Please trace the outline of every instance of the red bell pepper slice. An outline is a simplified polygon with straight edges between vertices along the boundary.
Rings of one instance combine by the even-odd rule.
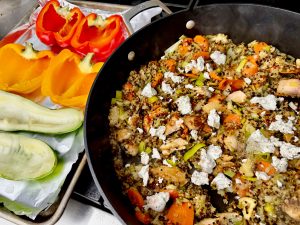
[[[75,7],[71,9],[67,7],[61,7],[58,0],[50,0],[42,9],[39,14],[36,21],[36,33],[39,39],[44,43],[50,46],[57,45],[62,47],[66,47],[70,45],[71,39],[78,25],[84,16],[78,7]]]
[[[82,20],[79,25],[71,41],[71,45],[75,51],[82,54],[86,54],[89,52],[95,53],[95,59],[98,61],[104,61],[108,58],[112,51],[120,45],[125,39],[125,25],[121,16],[117,15],[113,15],[105,19],[104,19],[99,15],[98,17],[96,13],[91,13]]]

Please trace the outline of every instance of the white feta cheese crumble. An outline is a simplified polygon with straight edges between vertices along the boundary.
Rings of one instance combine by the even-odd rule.
[[[210,79],[210,76],[208,72],[204,72],[203,75],[204,78],[206,79]]]
[[[208,173],[202,172],[194,171],[191,178],[191,182],[196,185],[200,186],[201,185],[207,185],[209,184]]]
[[[223,173],[218,173],[218,175],[212,180],[212,184],[215,184],[218,190],[229,189],[231,189],[232,181],[226,177]]]
[[[165,72],[164,75],[165,78],[169,78],[175,83],[181,83],[184,79],[185,78],[176,75],[172,72]]]
[[[222,53],[219,51],[214,51],[210,56],[211,59],[218,65],[225,64],[226,60],[226,55]]]
[[[220,146],[213,145],[209,145],[211,146],[208,146],[207,155],[211,158],[215,160],[219,158],[222,154],[222,150]]]
[[[164,179],[160,177],[158,179],[158,183],[161,184],[162,183]]]
[[[200,56],[197,60],[191,60],[191,62],[187,64],[184,68],[185,73],[188,73],[189,72],[194,68],[198,71],[200,72],[204,70],[204,61],[203,57]]]
[[[190,97],[186,95],[187,96],[182,96],[177,99],[175,103],[177,104],[178,108],[178,109],[182,115],[190,114],[192,111],[192,107],[190,101]]]
[[[168,163],[166,159],[163,160],[163,165],[165,165],[169,167],[172,167],[172,165]]]
[[[197,60],[196,65],[196,69],[201,72],[202,71],[203,71],[205,67],[205,63],[204,58],[200,56]]]
[[[298,147],[289,143],[283,142],[282,142],[280,146],[280,153],[282,157],[292,160],[292,159],[296,159],[300,158],[300,147]]]
[[[191,133],[191,137],[195,140],[199,139],[198,138],[198,131],[196,130],[191,130],[190,135]]]
[[[212,92],[215,90],[213,87],[208,87],[208,89],[211,93]]]
[[[216,110],[215,109],[211,109],[213,110],[210,110],[208,117],[207,122],[209,126],[214,128],[219,129],[220,125],[220,117]]]
[[[237,178],[235,180],[236,184],[242,184],[241,180]]]
[[[286,158],[282,158],[280,159],[275,156],[272,156],[272,164],[277,171],[280,172],[286,172],[287,170],[288,164],[288,160]]]
[[[294,110],[294,111],[298,113],[297,111],[297,107],[293,102],[289,102],[289,104],[288,104],[290,108]]]
[[[185,88],[189,89],[193,89],[195,87],[191,84],[187,84],[186,83]]]
[[[165,137],[164,133],[166,129],[166,127],[164,126],[160,126],[157,128],[153,128],[151,125],[149,132],[152,137],[155,136],[157,136],[159,139],[164,140],[166,139],[166,135]]]
[[[146,165],[142,167],[138,173],[138,176],[143,179],[143,186],[147,186],[147,185],[149,178],[149,165]]]
[[[160,192],[148,197],[147,195],[146,200],[146,205],[144,207],[146,210],[150,208],[151,209],[157,212],[161,212],[163,211],[165,207],[167,202],[169,201],[170,195],[168,192]]]
[[[206,63],[206,66],[205,64],[207,72],[212,72],[213,70],[212,66],[208,63]]]
[[[288,134],[293,134],[295,129],[295,127],[293,125],[293,118],[289,118],[287,122],[284,122],[282,119],[282,115],[276,115],[275,117],[276,121],[271,123],[268,129],[268,130],[275,131],[280,131],[281,133]]]
[[[210,174],[212,173],[214,168],[216,165],[215,161],[207,155],[206,151],[204,150],[206,149],[202,149],[201,152],[200,160],[199,164],[201,167],[202,171],[207,173]]]
[[[257,178],[257,179],[266,181],[270,179],[271,177],[266,174],[265,172],[257,171],[256,170],[255,174]]]
[[[143,133],[143,129],[142,129],[138,127],[139,128],[136,128],[141,135]]]
[[[268,95],[264,97],[253,97],[250,101],[250,103],[255,104],[260,104],[264,109],[269,110],[276,110],[277,106],[276,108],[276,104],[277,98],[273,95]]]
[[[196,61],[195,60],[191,60],[191,62],[187,64],[184,68],[184,71],[185,73],[189,73],[196,65]]]
[[[250,85],[252,81],[250,81],[252,80],[248,78],[244,78],[245,83],[249,85]]]
[[[164,93],[172,95],[174,92],[175,91],[171,88],[170,84],[168,84],[164,81],[163,81],[161,86],[162,90]]]
[[[292,141],[297,142],[298,142],[299,138],[295,136],[294,135],[294,140]]]
[[[152,158],[155,159],[161,159],[161,157],[159,153],[157,148],[153,148],[152,151]]]
[[[248,139],[246,145],[246,151],[248,152],[252,152],[259,151],[265,153],[274,153],[275,149],[275,147],[272,141],[265,137],[261,134],[260,130],[255,130]]]
[[[157,91],[153,88],[152,88],[150,83],[148,83],[144,88],[141,93],[141,95],[149,98],[156,95],[157,93]]]
[[[125,168],[131,167],[129,166],[132,164],[127,163],[126,165],[125,163]]]
[[[281,188],[283,187],[282,181],[281,183],[278,179],[276,182],[278,187]]]
[[[145,165],[147,165],[149,162],[150,157],[149,156],[146,152],[141,152],[141,163]]]

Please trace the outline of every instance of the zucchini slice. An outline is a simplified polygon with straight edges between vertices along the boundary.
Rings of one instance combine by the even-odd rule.
[[[35,103],[27,99],[17,95],[2,91],[0,91],[0,130],[5,131],[28,131],[51,134],[61,134],[71,132],[77,129],[82,125],[84,116],[82,111],[74,109],[68,108],[52,110]]]
[[[55,169],[57,161],[56,155],[50,147],[42,141],[17,134],[9,133],[0,133],[0,176],[7,179],[14,180],[29,180],[38,179],[44,177],[48,175]]]

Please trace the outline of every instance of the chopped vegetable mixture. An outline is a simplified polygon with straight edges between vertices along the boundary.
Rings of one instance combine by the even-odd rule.
[[[236,225],[249,224],[257,225],[270,224],[300,224],[300,143],[299,139],[300,129],[299,103],[300,93],[300,60],[283,53],[267,43],[255,41],[248,44],[235,44],[224,34],[202,36],[198,35],[192,38],[182,36],[179,41],[169,48],[159,60],[150,62],[135,71],[131,71],[127,82],[112,100],[109,118],[111,129],[111,138],[114,154],[115,170],[123,185],[124,192],[132,203],[132,208],[138,220],[145,224],[176,224],[185,225],[232,224]]]

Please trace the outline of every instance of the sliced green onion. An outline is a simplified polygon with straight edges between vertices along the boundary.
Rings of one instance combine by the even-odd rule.
[[[151,104],[157,101],[158,99],[158,97],[157,96],[153,96],[149,98],[148,99],[148,103]]]
[[[115,96],[116,99],[121,100],[122,98],[122,91],[118,90],[116,92],[116,98]]]
[[[257,181],[257,178],[256,177],[252,177],[242,176],[242,178],[249,181],[254,181],[252,182]]]
[[[169,159],[166,159],[167,163],[171,165],[172,166],[176,166],[176,162],[173,161]]]
[[[256,152],[253,154],[255,155],[255,159],[258,161],[264,161],[271,162],[271,157],[270,153]]]
[[[195,83],[196,86],[201,87],[204,85],[204,79],[205,81],[204,75],[202,72],[197,79]]]
[[[247,61],[246,57],[244,60],[243,58],[236,69],[236,72],[240,73],[244,67],[247,62]]]
[[[222,68],[218,67],[215,71],[217,73],[221,73],[222,72]]]
[[[111,100],[111,104],[115,104],[117,101],[117,99],[116,98],[112,98]]]
[[[149,147],[146,147],[145,151],[148,155],[149,154],[152,152],[152,149]]]
[[[191,157],[193,157],[194,154],[200,149],[206,146],[205,145],[204,143],[197,143],[197,144],[192,147],[192,148],[185,153],[183,159],[184,157],[184,161],[188,161]]]
[[[141,152],[145,151],[146,147],[146,145],[144,141],[141,141],[139,144],[138,148],[139,152]]]
[[[230,178],[234,177],[236,173],[230,170],[226,170],[225,172],[224,170],[224,174],[230,177]]]

